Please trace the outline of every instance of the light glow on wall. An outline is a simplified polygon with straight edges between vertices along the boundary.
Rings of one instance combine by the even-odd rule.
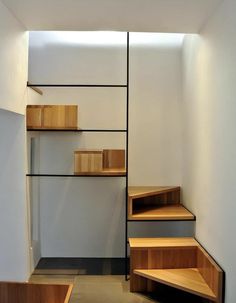
[[[182,46],[183,41],[185,34],[183,33],[140,33],[136,32],[138,33],[131,33],[130,38],[131,36],[131,39],[130,44],[136,46],[155,46],[164,47],[168,46],[168,47],[177,45]]]
[[[38,31],[30,32],[30,46],[42,46],[46,44],[71,44],[78,45],[76,44],[92,46],[93,45],[97,46],[110,45],[108,46],[115,45],[125,45],[126,43],[127,36],[125,32],[105,31],[45,31],[43,32]]]
[[[30,45],[33,46],[42,47],[47,44],[65,44],[91,46],[126,46],[127,37],[126,32],[104,31],[46,31],[42,32],[38,31],[33,31],[35,32],[30,32]],[[138,33],[130,32],[130,45],[139,46],[150,46],[169,47],[178,45],[181,46],[183,42],[184,36],[186,34],[166,33]]]

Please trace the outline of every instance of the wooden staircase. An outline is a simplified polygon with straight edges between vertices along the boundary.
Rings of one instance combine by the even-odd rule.
[[[194,294],[211,302],[223,303],[223,271],[197,241],[193,238],[129,238],[130,250],[130,290],[133,292],[153,292],[156,288],[157,283],[163,284]],[[130,220],[194,220],[195,216],[180,204],[180,187],[129,187],[128,206],[128,216]]]

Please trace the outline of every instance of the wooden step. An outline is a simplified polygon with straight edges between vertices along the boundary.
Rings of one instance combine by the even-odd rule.
[[[197,268],[185,268],[183,269],[150,269],[134,270],[135,274],[154,281],[162,283],[166,285],[171,286],[184,291],[194,294],[213,301],[216,301],[217,298],[199,272]]]
[[[159,206],[155,208],[152,207],[141,209],[137,211],[129,216],[129,220],[151,220],[157,220],[162,221],[166,220],[171,221],[180,221],[195,220],[195,216],[183,206],[180,204],[176,204],[178,205],[167,205]]]
[[[145,248],[170,248],[191,247],[195,247],[199,246],[199,244],[194,238],[190,237],[169,237],[167,238],[129,238],[130,249],[131,248],[133,249],[138,248],[136,249]]]
[[[224,274],[222,270],[213,259],[194,238],[186,237],[178,238],[129,238],[130,248],[130,290],[137,292],[155,291],[157,282],[165,284],[197,295],[208,299],[212,302],[222,303],[223,299],[223,278]]]
[[[195,216],[183,206],[180,202],[180,186],[133,186],[128,188],[128,219],[133,221],[138,220],[143,220],[147,221],[156,220],[160,221],[167,220],[182,220],[195,220]]]

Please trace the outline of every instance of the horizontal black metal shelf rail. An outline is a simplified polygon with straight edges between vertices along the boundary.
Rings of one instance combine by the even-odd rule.
[[[111,87],[122,87],[127,88],[127,84],[39,84],[27,83],[27,86],[30,87],[106,87],[104,88]]]
[[[89,178],[96,177],[117,177],[115,178],[120,177],[118,178],[126,177],[126,175],[125,173],[121,175],[117,174],[117,175],[108,174],[96,175],[90,175],[84,174],[86,175],[80,174],[81,175],[69,174],[26,174],[27,177],[91,177]]]

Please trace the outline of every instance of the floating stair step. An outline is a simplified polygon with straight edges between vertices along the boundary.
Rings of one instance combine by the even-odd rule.
[[[141,209],[137,211],[128,218],[131,220],[161,220],[159,221],[166,220],[173,221],[177,220],[181,221],[188,220],[195,220],[195,216],[189,211],[184,207],[182,205],[178,204],[179,205],[169,205],[159,206],[155,208],[153,208]]]
[[[197,247],[200,245],[199,244],[194,238],[190,237],[174,237],[168,238],[170,237],[166,238],[129,238],[130,249],[131,248],[133,249],[138,248],[136,249],[145,248],[171,248],[190,247]]]
[[[222,303],[223,295],[223,271],[201,245],[193,238],[188,237],[174,238],[129,238],[130,250],[130,290],[133,292],[147,292],[155,291],[156,287],[155,282],[159,282],[208,299],[212,302]]]
[[[172,287],[200,296],[213,301],[216,301],[217,299],[215,295],[205,281],[202,276],[199,272],[197,268],[186,268],[182,269],[150,269],[134,270],[135,274],[154,281],[159,282]]]
[[[147,221],[152,220],[176,220],[195,220],[195,216],[183,206],[180,202],[180,187],[176,186],[134,186],[128,188],[128,219],[133,221],[138,220],[143,220]]]

